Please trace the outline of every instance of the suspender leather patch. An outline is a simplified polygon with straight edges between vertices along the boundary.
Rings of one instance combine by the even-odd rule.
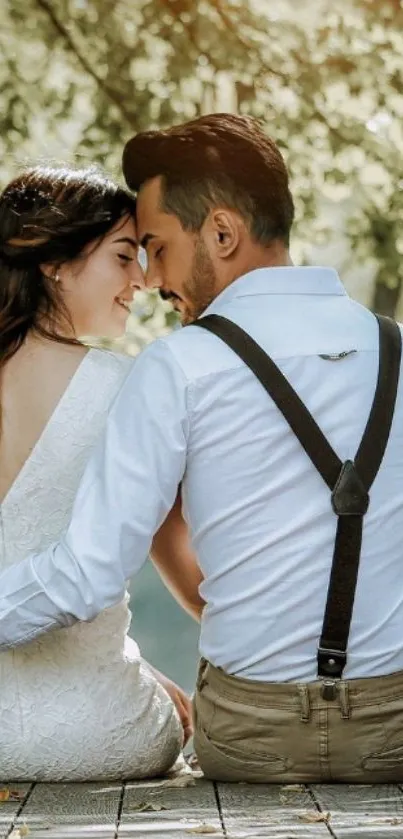
[[[357,472],[355,465],[352,460],[347,460],[343,465],[331,496],[332,506],[335,513],[339,516],[350,516],[355,515],[364,516],[367,511],[369,504],[369,495]]]

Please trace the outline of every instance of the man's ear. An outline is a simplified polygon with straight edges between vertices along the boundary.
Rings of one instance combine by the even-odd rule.
[[[208,236],[210,240],[210,244],[213,249],[216,256],[221,259],[227,259],[233,255],[239,246],[242,234],[242,222],[237,213],[226,209],[215,209],[211,213],[207,222],[208,230]]]

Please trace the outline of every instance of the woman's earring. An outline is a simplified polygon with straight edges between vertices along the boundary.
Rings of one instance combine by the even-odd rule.
[[[55,281],[53,282],[59,283],[60,281],[60,277],[58,273],[56,272],[53,278],[51,278]]]

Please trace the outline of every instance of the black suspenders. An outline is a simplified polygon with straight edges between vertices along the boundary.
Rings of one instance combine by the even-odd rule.
[[[357,580],[362,538],[363,520],[369,504],[369,491],[379,469],[388,441],[395,405],[399,376],[402,340],[399,327],[391,319],[377,315],[379,330],[379,369],[375,395],[366,428],[354,461],[341,461],[301,400],[274,362],[243,329],[224,317],[212,314],[193,323],[204,328],[221,338],[232,350],[238,354],[259,380],[281,412],[330,490],[332,507],[337,517],[337,529],[323,625],[317,655],[318,676],[330,680],[342,678],[347,656],[347,646]],[[324,686],[323,697],[329,699],[333,698],[334,682],[329,680],[327,694]]]

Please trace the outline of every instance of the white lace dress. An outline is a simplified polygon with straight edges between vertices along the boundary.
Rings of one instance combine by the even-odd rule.
[[[94,621],[51,632],[24,646],[0,654],[0,780],[76,781],[143,777],[163,773],[175,762],[181,747],[181,726],[171,700],[143,663],[136,643],[126,636],[130,621],[127,597],[122,603],[101,613]],[[128,357],[93,349],[85,356],[39,440],[1,505],[0,538],[0,569],[21,560],[31,551],[40,551],[56,540],[67,526],[76,490],[85,465],[102,431],[108,410],[132,362]]]

